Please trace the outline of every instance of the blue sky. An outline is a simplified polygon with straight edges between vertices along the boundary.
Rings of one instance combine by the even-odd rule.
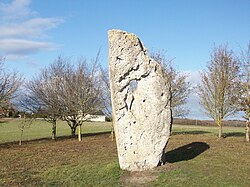
[[[165,49],[169,58],[174,60],[174,64],[178,70],[186,72],[190,74],[190,80],[197,83],[199,79],[198,75],[198,71],[205,68],[206,62],[209,61],[209,55],[213,46],[228,43],[230,47],[237,51],[247,46],[250,41],[250,0],[244,0],[156,0],[129,0],[125,1],[105,0],[93,0],[89,1],[81,0],[0,0],[0,55],[6,56],[6,68],[16,69],[29,79],[38,73],[40,69],[52,62],[59,55],[67,57],[75,58],[83,56],[89,59],[94,57],[101,46],[102,65],[107,66],[107,56],[108,52],[107,31],[115,28],[125,30],[136,34],[143,42],[149,51]],[[190,116],[196,118],[202,115],[199,107],[192,107],[197,104],[197,99],[192,97],[189,104],[192,109]]]

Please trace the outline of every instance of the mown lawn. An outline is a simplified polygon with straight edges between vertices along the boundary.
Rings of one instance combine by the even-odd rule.
[[[143,172],[126,172],[119,169],[115,142],[110,139],[110,135],[107,131],[110,129],[108,124],[103,124],[102,130],[95,124],[86,124],[90,130],[93,134],[85,134],[82,142],[78,142],[76,138],[62,137],[55,141],[48,139],[43,139],[26,142],[21,146],[16,143],[4,143],[0,144],[0,186],[242,186],[246,187],[250,186],[250,144],[244,141],[244,128],[224,128],[226,137],[220,140],[217,139],[217,128],[213,127],[186,126],[174,125],[173,134],[166,149],[167,164],[151,171]],[[65,126],[65,135],[70,134],[70,130]],[[49,131],[48,137],[51,135]]]
[[[21,132],[19,128],[20,125],[23,121],[23,119],[16,119],[12,120],[5,120],[1,122],[0,123],[0,143],[15,141],[19,141]],[[34,120],[30,126],[30,127],[24,129],[23,139],[26,140],[30,140],[42,138],[50,138],[51,136],[51,124],[46,121],[41,119],[42,120]],[[94,132],[106,132],[111,130],[111,123],[109,122],[101,123],[103,122],[85,122],[82,126],[82,133],[84,134]],[[71,130],[70,128],[65,121],[60,121],[60,119],[57,123],[57,135],[58,137],[65,136],[70,136],[71,134]]]
[[[250,177],[249,173],[250,169],[250,144],[244,141],[244,128],[240,128],[228,127],[224,128],[224,138],[220,140],[216,138],[217,132],[217,128],[213,127],[181,126],[177,126],[174,130],[174,134],[171,139],[167,148],[167,161],[173,165],[174,169],[160,174],[158,179],[152,183],[155,186],[230,186],[250,186]]]

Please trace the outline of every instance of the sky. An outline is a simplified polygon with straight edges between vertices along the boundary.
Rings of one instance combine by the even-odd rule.
[[[250,41],[250,0],[191,0],[187,1],[183,0],[129,0],[123,1],[109,0],[11,0],[0,0],[0,56],[6,57],[5,67],[9,69],[18,70],[27,80],[37,75],[41,69],[54,61],[59,55],[69,58],[73,61],[79,57],[85,57],[90,60],[95,57],[101,47],[101,64],[106,67],[108,66],[108,43],[107,32],[111,29],[119,29],[134,33],[140,38],[149,51],[166,50],[168,59],[174,59],[173,63],[178,71],[184,72],[189,74],[188,80],[195,85],[199,82],[199,71],[203,70],[210,58],[210,53],[214,47],[222,44],[226,44],[237,52],[245,48]],[[189,100],[188,106],[190,110],[189,118],[206,118],[198,101],[197,95],[193,93]]]

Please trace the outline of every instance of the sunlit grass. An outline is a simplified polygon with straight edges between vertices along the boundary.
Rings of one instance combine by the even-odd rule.
[[[135,178],[127,178],[130,174],[119,169],[118,160],[115,141],[111,141],[109,134],[92,135],[90,134],[83,136],[82,142],[78,142],[77,138],[63,138],[53,141],[49,139],[27,142],[20,146],[16,143],[10,143],[0,144],[0,186],[186,186],[226,186],[239,186],[246,187],[250,186],[249,166],[250,164],[250,144],[244,141],[244,128],[228,127],[224,127],[225,137],[219,140],[217,137],[217,127],[173,125],[173,133],[166,148],[167,162],[169,162],[155,173],[156,177],[150,183],[148,180],[149,175],[141,175],[140,183],[145,180],[143,184],[137,184]],[[50,137],[50,124],[46,124],[46,122],[36,121],[30,128],[25,130],[26,139],[36,139],[40,137]],[[1,123],[0,131],[3,141],[9,141],[18,140],[18,121],[12,121],[5,124]],[[107,132],[111,129],[110,123],[85,123],[83,126],[83,133]],[[63,122],[58,123],[58,136],[70,135],[70,128]],[[131,182],[129,185],[125,183],[125,179]]]
[[[174,133],[181,134],[200,134],[207,135],[212,136],[210,135],[218,136],[218,127],[216,126],[203,126],[189,125],[185,125],[173,124],[173,129]],[[245,127],[232,127],[224,126],[223,128],[223,132],[224,136],[243,136],[245,132]]]
[[[51,137],[51,124],[46,121],[41,119],[42,120],[34,120],[31,125],[30,127],[24,129],[23,141],[24,140],[29,140],[43,138],[47,138]],[[18,141],[20,138],[20,131],[19,126],[23,121],[23,119],[12,119],[14,120],[10,120],[0,123],[0,143],[15,141]],[[109,122],[84,122],[82,126],[82,133],[100,132],[109,131],[111,130],[111,123]],[[60,121],[60,119],[57,123],[57,135],[58,137],[63,136],[67,136],[71,135],[71,130],[70,128],[65,121]]]

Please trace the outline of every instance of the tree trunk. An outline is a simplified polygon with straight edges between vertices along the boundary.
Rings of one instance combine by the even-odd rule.
[[[218,138],[221,138],[222,136],[222,121],[220,117],[217,122],[218,128],[219,126],[219,131]]]
[[[52,123],[52,140],[56,140],[56,121],[55,119]]]
[[[76,128],[77,127],[73,126],[71,128],[71,134],[73,138],[76,134]]]
[[[78,140],[80,143],[81,139],[81,125],[79,125],[78,128]]]
[[[19,145],[22,145],[23,134],[23,130],[21,130],[20,138]]]
[[[250,127],[249,126],[249,119],[247,119],[246,124],[246,141],[249,142],[250,141],[249,134]]]
[[[221,138],[222,136],[222,126],[219,126],[219,132],[218,137]]]

